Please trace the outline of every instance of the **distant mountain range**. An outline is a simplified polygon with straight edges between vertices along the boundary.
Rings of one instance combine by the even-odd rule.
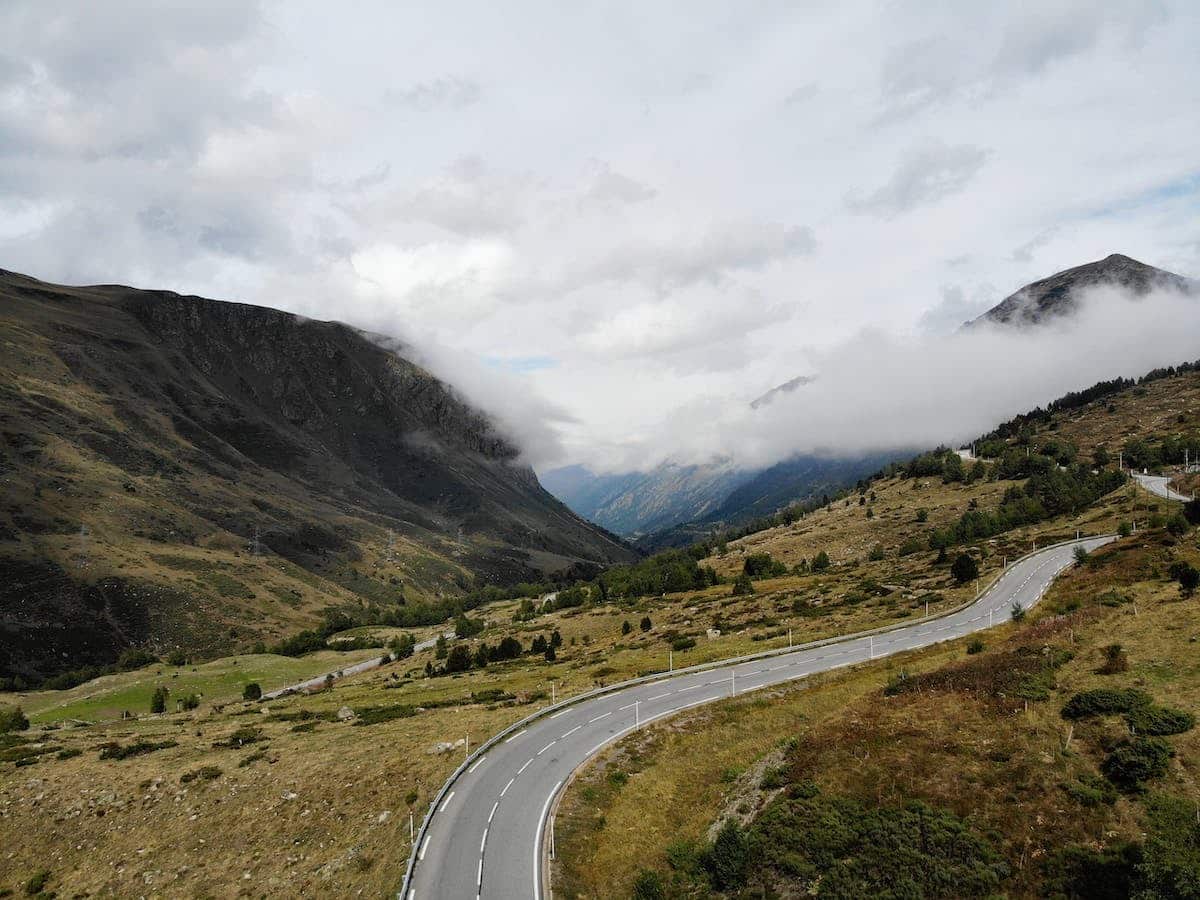
[[[636,542],[643,549],[685,544],[719,526],[739,524],[774,512],[787,505],[845,487],[895,459],[906,458],[915,448],[898,448],[894,451],[849,459],[799,455],[762,470],[738,469],[727,464],[712,466],[660,466],[648,472],[596,475],[578,465],[541,474],[544,485],[578,514]],[[1197,293],[1197,282],[1115,253],[1105,259],[1072,268],[1025,286],[964,327],[989,322],[1013,326],[1035,325],[1052,318],[1069,315],[1078,308],[1078,292],[1100,284],[1114,284],[1142,295],[1156,289]],[[792,393],[816,381],[819,375],[806,375],[786,381],[751,402],[753,410],[761,410],[782,395]]]
[[[548,573],[636,559],[633,548],[576,515],[543,489],[512,441],[450,388],[386,342],[339,323],[313,321],[272,309],[117,286],[63,287],[0,269],[0,643],[0,674],[35,679],[65,668],[109,664],[131,644],[214,654],[311,627],[327,607],[436,603],[480,584],[540,578]]]

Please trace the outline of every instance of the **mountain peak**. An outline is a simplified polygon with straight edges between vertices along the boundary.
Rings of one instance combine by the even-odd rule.
[[[1144,295],[1157,288],[1187,293],[1196,292],[1196,283],[1182,276],[1147,264],[1120,253],[1112,253],[1105,258],[1058,272],[1046,278],[1024,286],[978,318],[967,324],[973,325],[985,322],[1019,325],[1031,325],[1052,318],[1073,313],[1078,307],[1077,291],[1103,284],[1109,284],[1124,288],[1139,296]]]

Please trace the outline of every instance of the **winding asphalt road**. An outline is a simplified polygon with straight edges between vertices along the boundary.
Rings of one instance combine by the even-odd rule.
[[[1142,487],[1154,494],[1165,499],[1183,502],[1189,502],[1190,498],[1175,491],[1169,487],[1170,477],[1164,476],[1143,475],[1134,473],[1133,476]]]
[[[316,689],[324,685],[327,678],[331,676],[336,680],[378,667],[382,664],[384,654],[382,653],[367,660],[318,675],[304,681],[273,690],[262,695],[262,699],[267,700],[274,699],[285,694],[294,692],[298,693]],[[418,642],[414,646],[414,653],[434,646],[437,640],[437,636]],[[449,640],[456,636],[452,630],[443,635]],[[385,651],[387,655],[391,655],[390,651]]]
[[[957,638],[1009,619],[1014,602],[1028,609],[1038,601],[1054,577],[1072,563],[1077,544],[1091,550],[1112,540],[1112,536],[1085,539],[1052,547],[1016,561],[975,603],[949,615],[924,619],[891,630],[810,645],[770,656],[665,676],[566,705],[483,746],[447,785],[418,836],[418,853],[399,900],[501,900],[544,897],[543,840],[552,803],[573,772],[607,744],[656,719],[729,696]]]

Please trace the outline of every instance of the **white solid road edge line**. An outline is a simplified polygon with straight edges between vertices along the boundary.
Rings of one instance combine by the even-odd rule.
[[[473,773],[485,760],[487,756],[482,756],[467,770],[468,774]]]
[[[559,780],[552,789],[539,816],[534,845],[533,866],[534,900],[541,900],[541,886],[540,881],[541,867],[542,836],[546,818],[550,805],[563,782]]]
[[[1058,544],[1036,550],[1024,557],[1013,562],[1013,566],[1037,556],[1043,554],[1077,544],[1098,540],[1105,544],[1116,536],[1114,535],[1095,535],[1085,538],[1080,538],[1072,540],[1063,541]],[[1008,570],[1002,571],[996,579],[978,595],[972,600],[966,603],[960,608],[942,613],[934,618],[938,618],[955,614],[971,607],[983,600],[986,596],[996,590],[1009,574],[1013,572],[1011,566]],[[631,726],[611,736],[588,753],[588,759],[601,749],[605,745],[619,738],[629,731],[633,730],[634,726]],[[647,724],[664,716],[692,706],[700,705],[705,702],[712,702],[720,698],[720,695],[710,700],[702,701],[684,706],[668,712],[651,717],[641,724]],[[863,634],[857,635],[848,635],[838,639],[827,639],[827,643],[835,645],[842,642],[852,642],[867,636]],[[889,656],[896,652],[902,652],[906,650],[922,649],[929,645],[923,642],[907,647],[901,647],[885,655]],[[768,651],[762,654],[763,656],[802,651],[806,648],[802,646],[794,648],[790,647],[785,650],[775,651]],[[832,666],[822,671],[831,671],[855,664],[851,661]],[[521,731],[505,739],[505,743],[510,742],[523,735],[528,729],[522,729]],[[535,879],[535,900],[540,900],[540,884],[539,880],[536,876]],[[410,856],[410,864],[405,877],[406,883],[412,875],[414,865]],[[416,859],[423,860],[424,856],[423,852],[428,843],[428,834],[422,848],[422,852]],[[500,795],[502,798],[516,778],[510,780]],[[1053,561],[1048,558],[1039,566],[1035,570],[1036,572]],[[540,835],[543,823],[539,821],[538,853],[540,853]],[[606,713],[588,722],[590,723],[606,717],[612,713]],[[850,648],[832,655],[842,655],[851,652]],[[710,665],[719,670],[722,664],[718,661]],[[412,900],[416,888],[410,888],[409,900]],[[879,629],[879,633],[886,633],[894,629],[886,628]],[[705,684],[710,684],[723,683],[725,679],[719,679],[718,681],[708,682]],[[592,698],[582,694],[577,700],[591,699]],[[427,827],[430,817],[428,816],[422,826],[423,829]],[[825,656],[815,656],[814,661],[826,658]],[[802,673],[797,679],[811,674],[813,673]],[[621,707],[622,710],[631,708],[634,704],[631,704],[625,707]],[[903,630],[906,626],[901,624],[897,630]],[[738,663],[733,663],[729,666],[732,670]],[[669,673],[660,673],[661,675],[669,677]],[[815,642],[815,644],[822,645],[822,641]],[[450,797],[448,796],[445,801],[449,802]],[[969,629],[968,633],[976,629]],[[445,802],[441,808],[445,809]],[[936,640],[929,643],[938,643]],[[543,821],[545,816],[545,812],[543,812]],[[535,877],[537,873],[535,868]],[[803,664],[799,662],[795,664]]]
[[[419,855],[419,859],[423,861],[425,857],[430,841],[431,836],[427,834],[423,843],[422,844]]]
[[[506,739],[505,743],[509,743],[526,733],[528,729],[522,729],[522,730]]]

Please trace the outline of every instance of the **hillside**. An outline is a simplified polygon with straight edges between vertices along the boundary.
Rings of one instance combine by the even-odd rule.
[[[1155,289],[1182,292],[1194,292],[1197,284],[1184,277],[1148,265],[1121,254],[1112,254],[1104,259],[1068,269],[1022,287],[968,325],[986,322],[1009,325],[1033,325],[1051,318],[1068,315],[1078,308],[1078,292],[1101,285],[1113,285],[1142,296]]]
[[[442,657],[432,647],[369,672],[337,680],[325,690],[259,704],[240,700],[244,683],[261,679],[265,691],[361,656],[325,652],[295,659],[254,653],[197,665],[154,663],[66,690],[0,694],[0,708],[21,704],[34,724],[0,748],[0,810],[12,836],[0,867],[0,888],[16,888],[43,869],[57,891],[123,895],[152,888],[165,894],[224,895],[249,882],[255,892],[333,896],[395,892],[409,851],[408,812],[419,821],[442,780],[459,764],[467,735],[473,744],[551,700],[652,671],[738,655],[938,613],[972,597],[975,585],[959,582],[928,540],[975,508],[989,512],[1025,480],[1000,477],[998,464],[983,463],[985,477],[946,481],[941,475],[892,473],[853,495],[789,524],[714,547],[706,563],[732,577],[765,549],[787,567],[757,574],[750,594],[705,577],[694,556],[680,552],[607,571],[603,579],[563,593],[550,605],[507,599],[472,612],[471,638],[452,642]],[[567,815],[559,818],[560,860],[580,859],[594,896],[625,896],[640,866],[665,870],[664,847],[677,838],[702,837],[727,800],[736,807],[747,787],[760,784],[763,758],[800,727],[834,727],[847,706],[878,688],[902,666],[915,673],[951,661],[963,648],[953,645],[913,658],[828,677],[830,691],[786,689],[700,710],[645,733],[644,768],[622,743],[617,752],[630,784],[600,768],[599,784],[581,779],[564,802],[585,796],[583,845],[573,841]],[[1095,533],[1164,516],[1168,506],[1125,484],[1086,507],[950,548],[976,557],[983,584],[1012,556],[1083,530]],[[1092,411],[1133,439],[1149,436],[1160,420],[1157,414],[1142,432],[1136,410],[1118,397]],[[1145,406],[1165,410],[1170,398],[1200,385],[1196,372],[1146,383]],[[359,628],[348,634],[378,648],[399,632],[393,628]],[[170,689],[166,713],[149,715],[150,697],[157,686]],[[1160,589],[1167,571],[1158,557],[1142,567]],[[488,656],[507,640],[520,644],[517,658]],[[562,637],[552,658],[536,646],[557,632]],[[855,721],[874,722],[878,709],[853,706]],[[555,874],[555,894],[571,895],[562,869]],[[930,752],[954,735],[932,730]],[[904,748],[913,735],[887,732],[889,741]],[[72,822],[73,842],[61,842],[62,819]],[[1182,627],[1175,636],[1186,653],[1191,632]],[[828,569],[810,565],[822,551],[831,559]],[[452,659],[469,667],[448,671]],[[183,705],[195,693],[199,707]]]
[[[621,542],[575,516],[542,489],[511,440],[436,378],[379,341],[342,324],[310,321],[276,310],[115,286],[68,288],[0,271],[0,466],[6,491],[0,521],[0,674],[36,678],[67,668],[110,663],[131,644],[212,655],[312,626],[326,607],[419,604],[457,595],[475,584],[528,579],[583,563],[591,566],[634,558]]]

